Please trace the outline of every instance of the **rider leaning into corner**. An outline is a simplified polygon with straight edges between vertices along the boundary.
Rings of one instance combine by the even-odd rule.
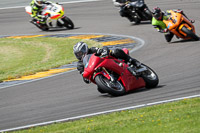
[[[78,60],[77,66],[77,70],[81,73],[79,74],[83,74],[84,70],[83,59],[85,55],[90,54],[95,54],[97,56],[104,56],[104,57],[109,55],[119,59],[121,59],[125,60],[126,63],[130,63],[132,65],[136,66],[137,70],[131,74],[135,74],[136,75],[138,71],[139,71],[144,68],[142,67],[140,62],[135,59],[131,57],[127,54],[121,49],[116,48],[116,49],[112,51],[107,47],[100,48],[94,47],[88,48],[88,45],[84,42],[79,42],[74,45],[73,50],[74,54],[79,61]],[[90,83],[89,82],[88,80],[83,78],[83,79],[86,83]]]
[[[137,2],[141,1],[145,1],[143,0],[113,0],[113,4],[117,7],[121,7],[119,12],[122,18],[123,17],[127,17],[131,23],[133,21],[131,16],[130,15],[129,11],[128,11],[124,8],[122,8],[126,5],[124,4],[129,1],[130,2],[129,6],[136,7]]]
[[[32,8],[32,13],[31,17],[32,17],[31,23],[37,22],[37,21],[42,24],[43,24],[47,21],[43,18],[42,19],[41,13],[43,5],[48,4],[46,5],[51,4],[52,4],[52,2],[43,0],[32,0],[32,3],[31,1],[30,5]]]
[[[188,17],[184,14],[183,10],[179,9],[170,10],[162,11],[161,10],[159,7],[155,7],[154,9],[153,7],[152,16],[153,16],[152,19],[152,24],[154,27],[155,28],[156,28],[158,32],[165,33],[165,38],[167,42],[170,42],[174,35],[174,34],[167,29],[167,27],[163,21],[163,20],[167,20],[170,19],[171,13],[171,11],[177,12],[182,14],[183,15],[189,20],[192,22],[190,23],[194,23],[194,20],[188,19]]]

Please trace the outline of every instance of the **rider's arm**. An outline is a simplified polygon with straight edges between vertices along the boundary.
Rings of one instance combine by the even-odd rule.
[[[54,2],[48,1],[47,1],[43,4],[52,4]]]
[[[35,6],[33,6],[32,9],[32,13],[31,17],[36,17],[39,9]]]
[[[80,73],[81,75],[84,71],[84,66],[82,61],[78,61],[77,64],[77,69]]]
[[[88,54],[93,54],[94,52],[96,56],[104,56],[109,55],[110,51],[108,47],[99,48],[95,47],[91,47],[90,49],[89,47]]]
[[[164,22],[162,21],[156,20],[153,16],[152,21],[152,26],[156,29],[157,29],[158,32],[162,32],[163,30],[167,28]]]

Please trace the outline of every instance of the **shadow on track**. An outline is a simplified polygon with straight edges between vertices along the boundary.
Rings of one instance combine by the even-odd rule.
[[[143,21],[138,24],[132,23],[131,22],[131,26],[143,25],[147,25],[151,24],[151,21],[145,21],[143,22]]]
[[[64,29],[59,28],[51,29],[47,31],[44,32],[54,32],[63,31],[74,30],[82,28],[80,27],[75,27],[77,28],[70,29],[62,28]]]
[[[100,97],[105,97],[109,98],[107,97],[111,98],[115,98],[124,96],[133,94],[142,92],[149,91],[153,89],[159,89],[164,87],[167,85],[158,85],[158,86],[154,88],[149,88],[151,89],[147,88],[142,88],[135,90],[130,91],[125,94],[126,95],[118,96],[113,96],[106,93],[105,94],[101,94]]]
[[[184,43],[189,42],[197,42],[191,39],[187,39],[189,40],[180,40],[172,42],[169,42],[169,44]],[[199,39],[198,42],[200,39],[200,37]]]

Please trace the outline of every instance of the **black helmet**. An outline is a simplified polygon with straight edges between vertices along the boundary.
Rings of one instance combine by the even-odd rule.
[[[74,55],[75,55],[77,59],[82,60],[84,56],[88,53],[88,45],[86,43],[82,42],[78,42],[78,43],[74,45],[73,49]]]
[[[163,16],[161,9],[158,7],[154,7],[156,8],[153,8],[152,14],[154,18],[158,20],[162,20],[162,16]]]

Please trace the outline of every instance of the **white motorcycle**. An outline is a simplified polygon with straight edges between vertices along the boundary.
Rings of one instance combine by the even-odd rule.
[[[44,31],[50,30],[48,29],[50,28],[61,28],[66,27],[68,29],[73,29],[74,27],[74,25],[70,18],[64,15],[64,7],[61,5],[53,3],[49,4],[45,4],[42,8],[40,16],[44,23],[42,23],[39,21],[30,21],[40,29]],[[26,12],[30,15],[32,14],[32,7],[30,6],[26,6],[28,7],[25,7]]]

